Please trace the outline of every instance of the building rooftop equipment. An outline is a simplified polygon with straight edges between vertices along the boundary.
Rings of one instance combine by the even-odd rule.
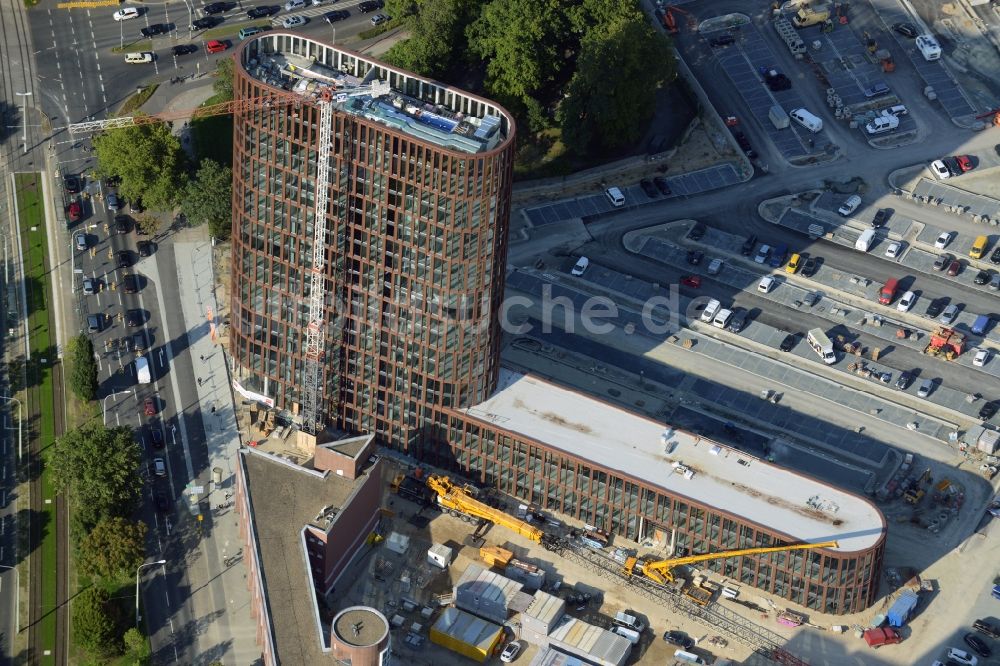
[[[729,446],[662,424],[597,399],[529,375],[502,368],[496,392],[488,400],[462,411],[467,415],[516,434],[527,441],[533,441],[660,487],[672,494],[721,509],[796,541],[809,542],[838,541],[838,552],[862,551],[875,545],[887,528],[880,509],[864,498],[759,459]]]
[[[242,42],[239,53],[243,68],[254,78],[277,89],[317,99],[329,91],[338,110],[383,124],[393,129],[447,149],[472,154],[492,149],[505,140],[513,127],[511,118],[496,104],[462,91],[398,70],[353,52],[304,37],[275,31],[260,34]],[[356,92],[368,87],[366,95]]]
[[[601,666],[621,666],[628,658],[632,645],[627,639],[600,627],[588,624],[576,618],[565,615],[549,635],[551,645],[559,649],[579,655],[589,663],[595,663]]]
[[[282,663],[313,664],[328,659],[320,647],[328,643],[328,630],[320,625],[309,563],[304,558],[303,531],[308,525],[326,531],[329,521],[323,511],[324,507],[342,507],[368,477],[367,473],[354,480],[300,466],[279,457],[244,448],[241,454],[247,480],[247,486],[261,568],[266,584],[266,606],[272,627],[276,653]]]

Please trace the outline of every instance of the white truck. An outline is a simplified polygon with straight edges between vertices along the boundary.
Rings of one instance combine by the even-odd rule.
[[[807,336],[807,341],[809,345],[821,358],[827,364],[831,364],[835,363],[837,359],[831,342],[826,334],[819,328],[809,330]]]
[[[149,364],[146,358],[142,356],[138,356],[135,361],[137,379],[138,383],[143,384],[151,383],[151,377]]]

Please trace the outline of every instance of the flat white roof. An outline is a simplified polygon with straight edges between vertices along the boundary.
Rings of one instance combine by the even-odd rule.
[[[470,416],[529,439],[659,487],[671,493],[729,513],[798,542],[838,541],[840,553],[866,550],[876,544],[886,528],[881,512],[867,499],[766,462],[717,442],[675,429],[597,399],[521,373],[502,369],[497,390],[487,401],[462,411]]]

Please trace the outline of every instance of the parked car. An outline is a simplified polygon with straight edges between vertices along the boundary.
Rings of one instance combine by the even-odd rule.
[[[798,340],[798,334],[792,333],[786,336],[779,345],[779,349],[784,352],[787,352],[794,348]]]
[[[911,384],[913,377],[911,373],[903,371],[899,376],[896,382],[895,387],[900,390],[905,390]]]
[[[917,28],[913,24],[906,22],[892,24],[892,29],[899,34],[909,38],[914,39],[920,34]]]
[[[140,16],[140,12],[137,8],[129,7],[123,7],[113,13],[113,19],[117,22],[138,18]]]
[[[663,640],[669,644],[680,647],[685,650],[690,650],[695,644],[694,640],[684,632],[676,630],[668,630],[663,635]]]
[[[704,252],[697,250],[688,250],[686,257],[686,261],[691,265],[699,265],[704,257]]]
[[[896,307],[899,312],[908,312],[914,305],[917,299],[916,294],[912,291],[906,291],[897,303]]]
[[[510,663],[514,661],[521,651],[521,645],[519,641],[512,641],[506,645],[500,655],[500,659],[502,663]]]
[[[977,619],[973,624],[973,629],[990,637],[996,639],[1000,639],[1000,627],[999,627],[984,619]]]
[[[997,403],[992,401],[984,404],[982,408],[979,411],[978,415],[981,420],[988,420],[994,417],[998,411],[998,407]]]
[[[700,223],[696,223],[691,229],[688,234],[688,238],[695,241],[701,240],[704,236],[707,230],[706,226]]]
[[[989,283],[992,275],[989,270],[980,270],[976,275],[973,282],[977,285],[984,285]]]
[[[947,298],[935,298],[929,303],[925,311],[925,316],[929,318],[937,318],[941,313],[948,300]]]
[[[129,309],[126,314],[125,318],[127,326],[131,328],[134,328],[142,325],[144,318],[143,311],[138,309]]]
[[[162,477],[166,476],[166,467],[164,459],[159,457],[153,458],[153,464],[154,474],[157,476]]]
[[[206,51],[211,54],[219,53],[223,52],[228,49],[229,44],[227,42],[218,40],[211,40],[206,43]]]
[[[949,265],[946,273],[950,276],[957,276],[961,272],[962,268],[962,262],[959,260],[953,260]]]
[[[919,388],[918,386],[917,396],[921,398],[927,398],[932,391],[934,387],[934,380],[930,379],[926,379],[921,382]]]
[[[984,658],[990,657],[992,653],[991,650],[983,640],[974,634],[970,633],[966,633],[963,638],[964,641],[975,653]]]
[[[163,432],[160,428],[153,426],[150,431],[152,447],[158,449],[163,448],[165,443],[164,439]]]
[[[162,491],[157,491],[154,496],[155,505],[157,510],[162,513],[169,512],[171,504],[167,495]]]
[[[126,215],[116,215],[114,219],[116,233],[121,234],[127,234],[131,229],[131,219]]]
[[[659,192],[650,179],[642,179],[640,182],[640,186],[643,191],[648,197],[652,198],[656,198],[659,196]]]
[[[750,256],[756,244],[757,240],[756,235],[750,235],[744,242],[741,247],[741,254],[744,256]],[[1000,246],[997,247],[1000,249]]]
[[[205,6],[202,11],[206,15],[211,15],[223,13],[229,9],[229,5],[224,2],[214,2]]]
[[[666,178],[662,177],[657,177],[653,179],[654,184],[658,189],[662,195],[667,196],[671,195],[672,191]]]
[[[889,210],[882,208],[877,211],[873,218],[871,225],[874,228],[880,228],[884,226],[888,219],[889,215]]]
[[[950,264],[954,260],[953,256],[948,253],[943,253],[936,258],[933,265],[934,270],[939,271],[945,270]]]
[[[63,178],[64,188],[68,194],[74,195],[79,193],[81,190],[81,181],[78,175],[72,174],[66,174]]]
[[[994,249],[989,258],[989,261],[994,264],[1000,264],[1000,243],[995,249]]]
[[[131,273],[123,275],[122,281],[124,294],[138,293],[138,279],[136,275]]]
[[[887,258],[898,258],[901,252],[902,248],[902,242],[891,242],[884,253]]]
[[[577,261],[571,270],[571,275],[576,276],[582,276],[587,269],[589,265],[589,259],[585,256],[581,256]]]
[[[933,174],[940,179],[948,179],[952,174],[945,164],[944,161],[939,159],[930,163],[929,167]]]
[[[151,256],[151,244],[147,241],[139,241],[137,244],[138,253],[140,257],[147,257]]]
[[[954,158],[958,165],[960,169],[963,173],[970,171],[974,169],[974,164],[970,156],[966,155],[959,155]]]
[[[385,14],[379,13],[381,14],[377,14],[370,19],[370,23],[374,26],[377,26],[390,21],[391,17]]]
[[[88,249],[88,237],[86,233],[81,232],[74,235],[74,243],[77,250],[82,251]]]
[[[748,315],[748,311],[742,308],[734,308],[732,316],[727,326],[727,330],[733,333],[740,333],[746,326]]]
[[[369,13],[376,10],[384,7],[384,2],[381,0],[367,0],[358,4],[359,11],[362,13]]]
[[[850,215],[861,205],[862,201],[861,197],[857,195],[851,195],[844,201],[838,209],[839,214],[846,217]]]
[[[770,248],[767,244],[762,244],[758,249],[757,253],[754,259],[755,263],[762,264],[766,262],[770,253]]]
[[[84,295],[93,295],[97,293],[98,289],[98,284],[96,280],[91,278],[84,278],[82,282]]]
[[[144,401],[144,414],[147,416],[155,416],[156,412],[156,403],[154,397],[147,397]]]
[[[770,292],[775,285],[775,278],[771,276],[764,276],[758,284],[758,291],[766,294]]]
[[[938,320],[942,325],[951,325],[957,317],[959,310],[959,306],[956,304],[949,304],[944,309]]]
[[[945,249],[952,240],[952,232],[945,231],[940,234],[935,241],[934,246],[938,249]]]
[[[152,24],[139,30],[142,37],[149,38],[170,32],[170,27],[166,24],[158,23],[156,24]]]
[[[106,197],[107,209],[113,213],[117,213],[120,207],[120,201],[116,193],[112,192],[109,192]]]
[[[82,208],[81,203],[77,200],[73,200],[69,205],[67,210],[67,214],[69,221],[74,222],[78,221],[82,215]]]
[[[132,262],[131,257],[131,253],[126,250],[116,252],[116,262],[117,268],[122,269],[130,267]]]
[[[306,17],[299,15],[292,16],[287,16],[282,19],[282,27],[287,29],[288,28],[298,27],[307,23]]]
[[[800,274],[806,277],[810,277],[814,276],[818,269],[819,265],[819,259],[811,256],[806,259]]]
[[[984,367],[989,360],[991,355],[988,349],[983,348],[977,350],[973,358],[973,365],[977,367]]]

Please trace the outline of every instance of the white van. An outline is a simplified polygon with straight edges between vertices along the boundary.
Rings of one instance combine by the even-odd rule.
[[[713,319],[712,324],[715,327],[723,329],[727,327],[733,316],[733,311],[729,309],[720,309]]]
[[[638,632],[623,626],[613,626],[612,632],[627,639],[632,645],[637,645],[641,639],[641,634]]]
[[[622,190],[617,187],[611,187],[606,189],[605,193],[608,198],[614,207],[622,207],[625,203],[625,196]]]
[[[153,62],[153,54],[149,52],[134,52],[132,53],[127,53],[125,57],[125,62],[131,64],[144,64]]]
[[[645,628],[644,624],[634,616],[626,612],[620,611],[615,614],[614,621],[615,625],[630,629],[635,632],[641,633]]]
[[[711,299],[700,316],[701,321],[708,323],[712,322],[718,312],[721,308],[721,302],[715,299]]]
[[[924,34],[917,37],[915,41],[917,47],[926,61],[934,61],[940,59],[942,51],[940,46],[935,37],[929,34]]]
[[[810,330],[807,335],[807,341],[809,345],[821,358],[828,365],[836,363],[837,358],[832,343],[822,329],[816,328]]]
[[[899,124],[899,119],[894,115],[879,115],[866,125],[865,130],[869,135],[873,135],[892,131],[898,128]]]
[[[683,650],[676,650],[674,653],[674,659],[695,664],[702,664],[706,663],[697,655]]]
[[[875,229],[867,229],[860,235],[855,244],[855,249],[864,252],[868,252],[874,242],[875,236]]]
[[[288,0],[284,6],[286,11],[292,11],[292,10],[305,7],[305,0]]]
[[[816,133],[820,132],[823,128],[823,123],[821,119],[804,108],[793,109],[789,114],[791,118],[811,132]]]

